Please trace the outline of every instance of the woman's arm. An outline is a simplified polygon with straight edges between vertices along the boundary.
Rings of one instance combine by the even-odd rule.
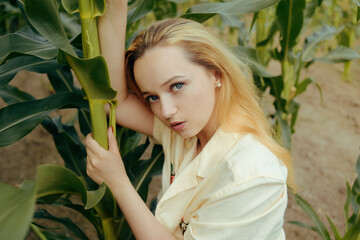
[[[94,140],[90,133],[86,138],[86,144],[88,156],[87,173],[93,180],[99,184],[103,182],[107,184],[114,196],[132,231],[136,239],[140,240],[143,239],[148,240],[175,239],[156,219],[133,187],[126,173],[117,145],[116,140],[112,132],[110,127],[108,132],[109,140],[109,151],[104,149]]]
[[[106,0],[106,11],[105,15],[99,18],[98,24],[101,52],[101,53],[107,62],[111,85],[118,93],[116,98],[118,102],[118,105],[116,111],[116,117],[118,124],[150,136],[152,135],[153,125],[153,113],[144,105],[140,99],[133,95],[128,93],[125,74],[125,40],[127,20],[127,0]]]

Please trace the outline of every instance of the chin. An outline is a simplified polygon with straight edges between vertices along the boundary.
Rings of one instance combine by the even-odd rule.
[[[178,132],[176,132],[178,135],[184,138],[192,138],[197,136],[198,132],[182,131]]]

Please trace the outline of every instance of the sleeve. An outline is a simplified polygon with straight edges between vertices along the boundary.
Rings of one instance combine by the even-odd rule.
[[[244,184],[232,184],[224,188],[212,197],[207,204],[195,211],[191,218],[184,235],[184,239],[189,240],[195,239],[199,240],[204,239],[208,240],[231,239],[254,240],[264,240],[285,239],[283,228],[284,214],[287,203],[287,194],[286,183],[281,181],[267,178],[259,178]]]
[[[164,138],[168,135],[169,135],[171,130],[166,126],[155,116],[154,117],[154,122],[153,131],[153,135],[150,137],[149,138],[151,143],[163,145]]]

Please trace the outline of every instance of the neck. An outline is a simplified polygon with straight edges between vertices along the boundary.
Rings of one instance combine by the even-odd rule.
[[[215,133],[216,132],[218,127],[214,124],[209,125],[208,123],[207,127],[206,125],[203,130],[201,130],[197,136],[198,140],[197,147],[198,153],[202,150]]]

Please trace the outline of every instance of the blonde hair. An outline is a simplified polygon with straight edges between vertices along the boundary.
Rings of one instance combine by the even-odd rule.
[[[215,108],[219,122],[225,131],[232,131],[254,134],[271,151],[284,162],[288,169],[288,177],[287,181],[288,187],[295,192],[294,176],[291,157],[289,152],[274,140],[274,132],[266,118],[259,104],[260,100],[260,95],[258,90],[253,82],[252,74],[248,66],[241,62],[222,42],[207,31],[204,26],[199,23],[185,19],[175,18],[161,21],[151,26],[136,37],[128,49],[125,55],[127,80],[131,89],[142,99],[140,90],[135,81],[134,74],[134,62],[143,55],[145,51],[154,47],[168,45],[181,46],[185,51],[190,61],[198,64],[213,72],[221,78],[222,87],[217,90],[217,99]]]

